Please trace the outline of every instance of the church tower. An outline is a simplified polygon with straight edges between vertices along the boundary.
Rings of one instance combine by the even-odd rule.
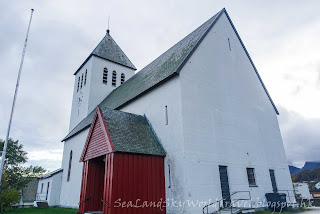
[[[75,78],[71,114],[69,130],[71,131],[82,120],[109,94],[117,87],[135,74],[136,67],[133,64],[113,39],[108,29],[106,35],[83,63],[74,74]]]

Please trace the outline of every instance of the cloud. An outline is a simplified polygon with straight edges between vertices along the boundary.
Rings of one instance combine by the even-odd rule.
[[[320,159],[319,153],[320,149],[320,134],[319,130],[320,124],[320,119],[306,119],[296,112],[290,111],[278,105],[278,108],[280,113],[279,118],[279,122],[283,140],[286,151],[288,162],[300,166],[306,161],[319,161]]]

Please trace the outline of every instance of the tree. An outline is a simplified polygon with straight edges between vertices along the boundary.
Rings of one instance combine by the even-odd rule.
[[[3,173],[1,181],[0,192],[0,199],[1,207],[3,206],[5,207],[10,205],[18,200],[19,202],[19,190],[26,186],[30,182],[32,178],[42,176],[46,171],[45,169],[39,166],[31,166],[27,167],[21,166],[26,163],[28,159],[27,156],[27,152],[23,150],[23,145],[19,144],[18,140],[16,141],[9,139],[8,143],[6,156]],[[4,141],[0,139],[0,151],[3,151]]]

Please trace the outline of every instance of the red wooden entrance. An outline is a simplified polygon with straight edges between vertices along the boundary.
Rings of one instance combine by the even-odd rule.
[[[98,108],[96,114],[90,128],[88,136],[81,159],[84,162],[83,169],[80,200],[79,207],[79,213],[83,214],[87,211],[103,211],[103,214],[137,213],[142,214],[151,214],[166,213],[165,206],[165,190],[164,167],[164,157],[159,155],[141,154],[118,151],[113,147],[111,138],[109,134],[108,125],[105,121],[101,110]]]

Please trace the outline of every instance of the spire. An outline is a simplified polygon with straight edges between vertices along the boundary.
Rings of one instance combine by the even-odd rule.
[[[136,68],[133,64],[118,45],[113,39],[110,34],[110,30],[108,28],[106,36],[101,40],[101,41],[91,54],[102,58],[116,63],[133,69],[136,70]]]

